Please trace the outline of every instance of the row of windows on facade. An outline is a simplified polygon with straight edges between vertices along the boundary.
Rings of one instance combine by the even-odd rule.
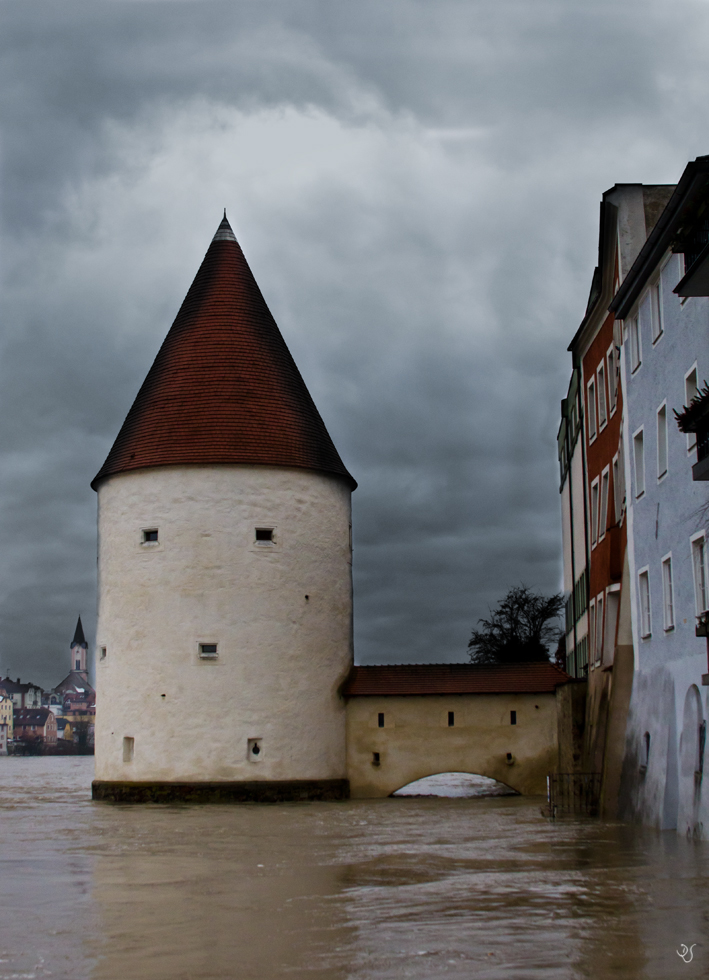
[[[589,607],[588,639],[586,649],[586,663],[590,662],[594,666],[600,665],[604,658],[604,651],[607,651],[609,661],[614,650],[620,600],[620,585],[612,585],[590,602]]]
[[[385,712],[378,712],[377,719],[377,724],[379,728],[386,728],[385,716]],[[447,711],[447,723],[448,727],[455,727],[455,711]],[[510,710],[510,725],[517,725],[517,714],[516,710]]]
[[[594,376],[587,384],[587,417],[588,440],[591,444],[607,424],[609,418],[615,413],[617,406],[619,375],[619,360],[617,347],[613,343],[609,348],[605,357],[598,366]]]
[[[254,543],[258,545],[269,545],[275,543],[275,527],[256,527],[254,530]],[[142,529],[141,534],[141,543],[148,546],[159,544],[159,529],[153,528],[149,529]]]
[[[706,540],[704,532],[700,532],[690,540],[694,588],[695,614],[698,618],[709,609],[709,596],[707,590]],[[672,555],[668,554],[661,559],[663,611],[663,628],[665,632],[673,631],[676,623]],[[649,638],[652,634],[652,616],[650,570],[648,566],[638,571],[638,589],[640,620],[640,630],[642,638]]]
[[[622,448],[622,444],[613,459],[611,465],[604,468],[600,477],[596,477],[591,484],[591,540],[592,548],[605,537],[608,521],[608,507],[611,473],[612,469],[615,524],[619,524],[622,518],[625,499],[625,480]]]
[[[658,407],[656,415],[656,447],[657,479],[661,480],[666,476],[669,466],[669,457],[668,446],[669,440],[667,406],[666,400]],[[645,459],[645,426],[640,426],[633,435],[633,459],[635,494],[636,499],[642,497],[646,488]],[[698,392],[696,363],[685,377],[685,404],[689,405]],[[696,433],[690,433],[686,435],[688,453],[696,448]]]

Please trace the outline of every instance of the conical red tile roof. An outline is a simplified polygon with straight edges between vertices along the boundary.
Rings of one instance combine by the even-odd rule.
[[[342,462],[252,274],[225,215],[184,302],[128,414],[108,456],[91,485],[95,489],[102,478],[128,470],[165,465],[242,463],[290,466],[318,470],[344,477],[353,489],[357,486]]]

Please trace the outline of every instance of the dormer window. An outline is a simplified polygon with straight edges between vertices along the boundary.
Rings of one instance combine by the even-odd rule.
[[[153,528],[151,529],[143,529],[142,534],[142,543],[150,545],[151,544],[157,544],[159,540],[158,529]]]

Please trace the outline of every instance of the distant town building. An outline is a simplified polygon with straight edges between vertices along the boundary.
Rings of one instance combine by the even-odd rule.
[[[86,641],[80,615],[76,627],[74,637],[70,645],[71,669],[69,673],[49,694],[46,700],[48,706],[54,710],[54,705],[61,705],[61,712],[54,712],[64,717],[71,711],[95,712],[96,694],[88,679],[87,656],[88,645]]]
[[[37,708],[42,707],[43,692],[40,686],[30,683],[22,684],[20,678],[13,682],[9,677],[0,680],[0,686],[4,689],[16,708],[20,709],[27,708]]]
[[[41,742],[47,745],[57,743],[57,726],[55,716],[48,708],[34,708],[16,709],[14,713],[14,736],[16,741]]]

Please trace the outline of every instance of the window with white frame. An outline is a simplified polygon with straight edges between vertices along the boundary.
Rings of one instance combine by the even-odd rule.
[[[616,351],[613,345],[608,349],[606,358],[607,362],[610,415],[613,415],[617,406],[617,372]]]
[[[604,599],[602,594],[597,597],[596,606],[595,650],[595,663],[599,664],[602,658],[603,638],[603,621]]]
[[[673,574],[672,573],[672,559],[670,553],[662,559],[663,604],[663,610],[664,630],[667,631],[674,629],[675,624],[674,619]]]
[[[644,433],[642,428],[633,435],[634,478],[635,482],[635,495],[637,499],[644,494],[645,488],[644,455]]]
[[[609,469],[607,466],[602,474],[601,479],[600,502],[598,533],[599,540],[603,539],[606,533],[609,489]]]
[[[639,318],[640,317],[636,316],[630,319],[629,329],[630,359],[631,373],[637,370],[641,363],[640,329]]]
[[[685,376],[685,396],[684,405],[689,406],[694,398],[698,395],[698,387],[697,368],[696,363],[689,372]],[[687,439],[687,448],[688,452],[693,451],[696,447],[696,433],[688,433],[686,437]]]
[[[657,475],[659,479],[666,474],[668,467],[668,436],[667,415],[666,402],[657,410]]]
[[[620,462],[619,453],[613,457],[612,464],[613,484],[614,510],[615,522],[619,524],[622,514],[622,502],[620,482]]]
[[[592,599],[589,604],[588,618],[589,624],[589,638],[588,657],[591,664],[595,659],[595,645],[596,641],[595,637],[596,625],[596,620],[595,599]]]
[[[708,609],[707,596],[706,548],[706,542],[704,532],[691,538],[692,558],[695,593],[695,609],[697,617]]]
[[[606,391],[605,368],[603,361],[597,369],[598,403],[598,418],[599,430],[603,429],[607,422],[607,406]]]
[[[651,322],[652,330],[652,342],[654,343],[662,336],[664,327],[662,318],[661,297],[661,285],[659,281],[650,287]]]
[[[595,547],[598,539],[598,518],[599,496],[599,480],[597,477],[593,482],[591,488],[591,540],[592,548]]]
[[[597,416],[596,399],[595,380],[591,379],[588,383],[587,390],[587,408],[588,430],[588,439],[590,443],[596,438],[597,432]]]
[[[651,633],[650,587],[649,582],[649,571],[646,569],[639,571],[638,578],[640,613],[641,637],[649,637]]]

